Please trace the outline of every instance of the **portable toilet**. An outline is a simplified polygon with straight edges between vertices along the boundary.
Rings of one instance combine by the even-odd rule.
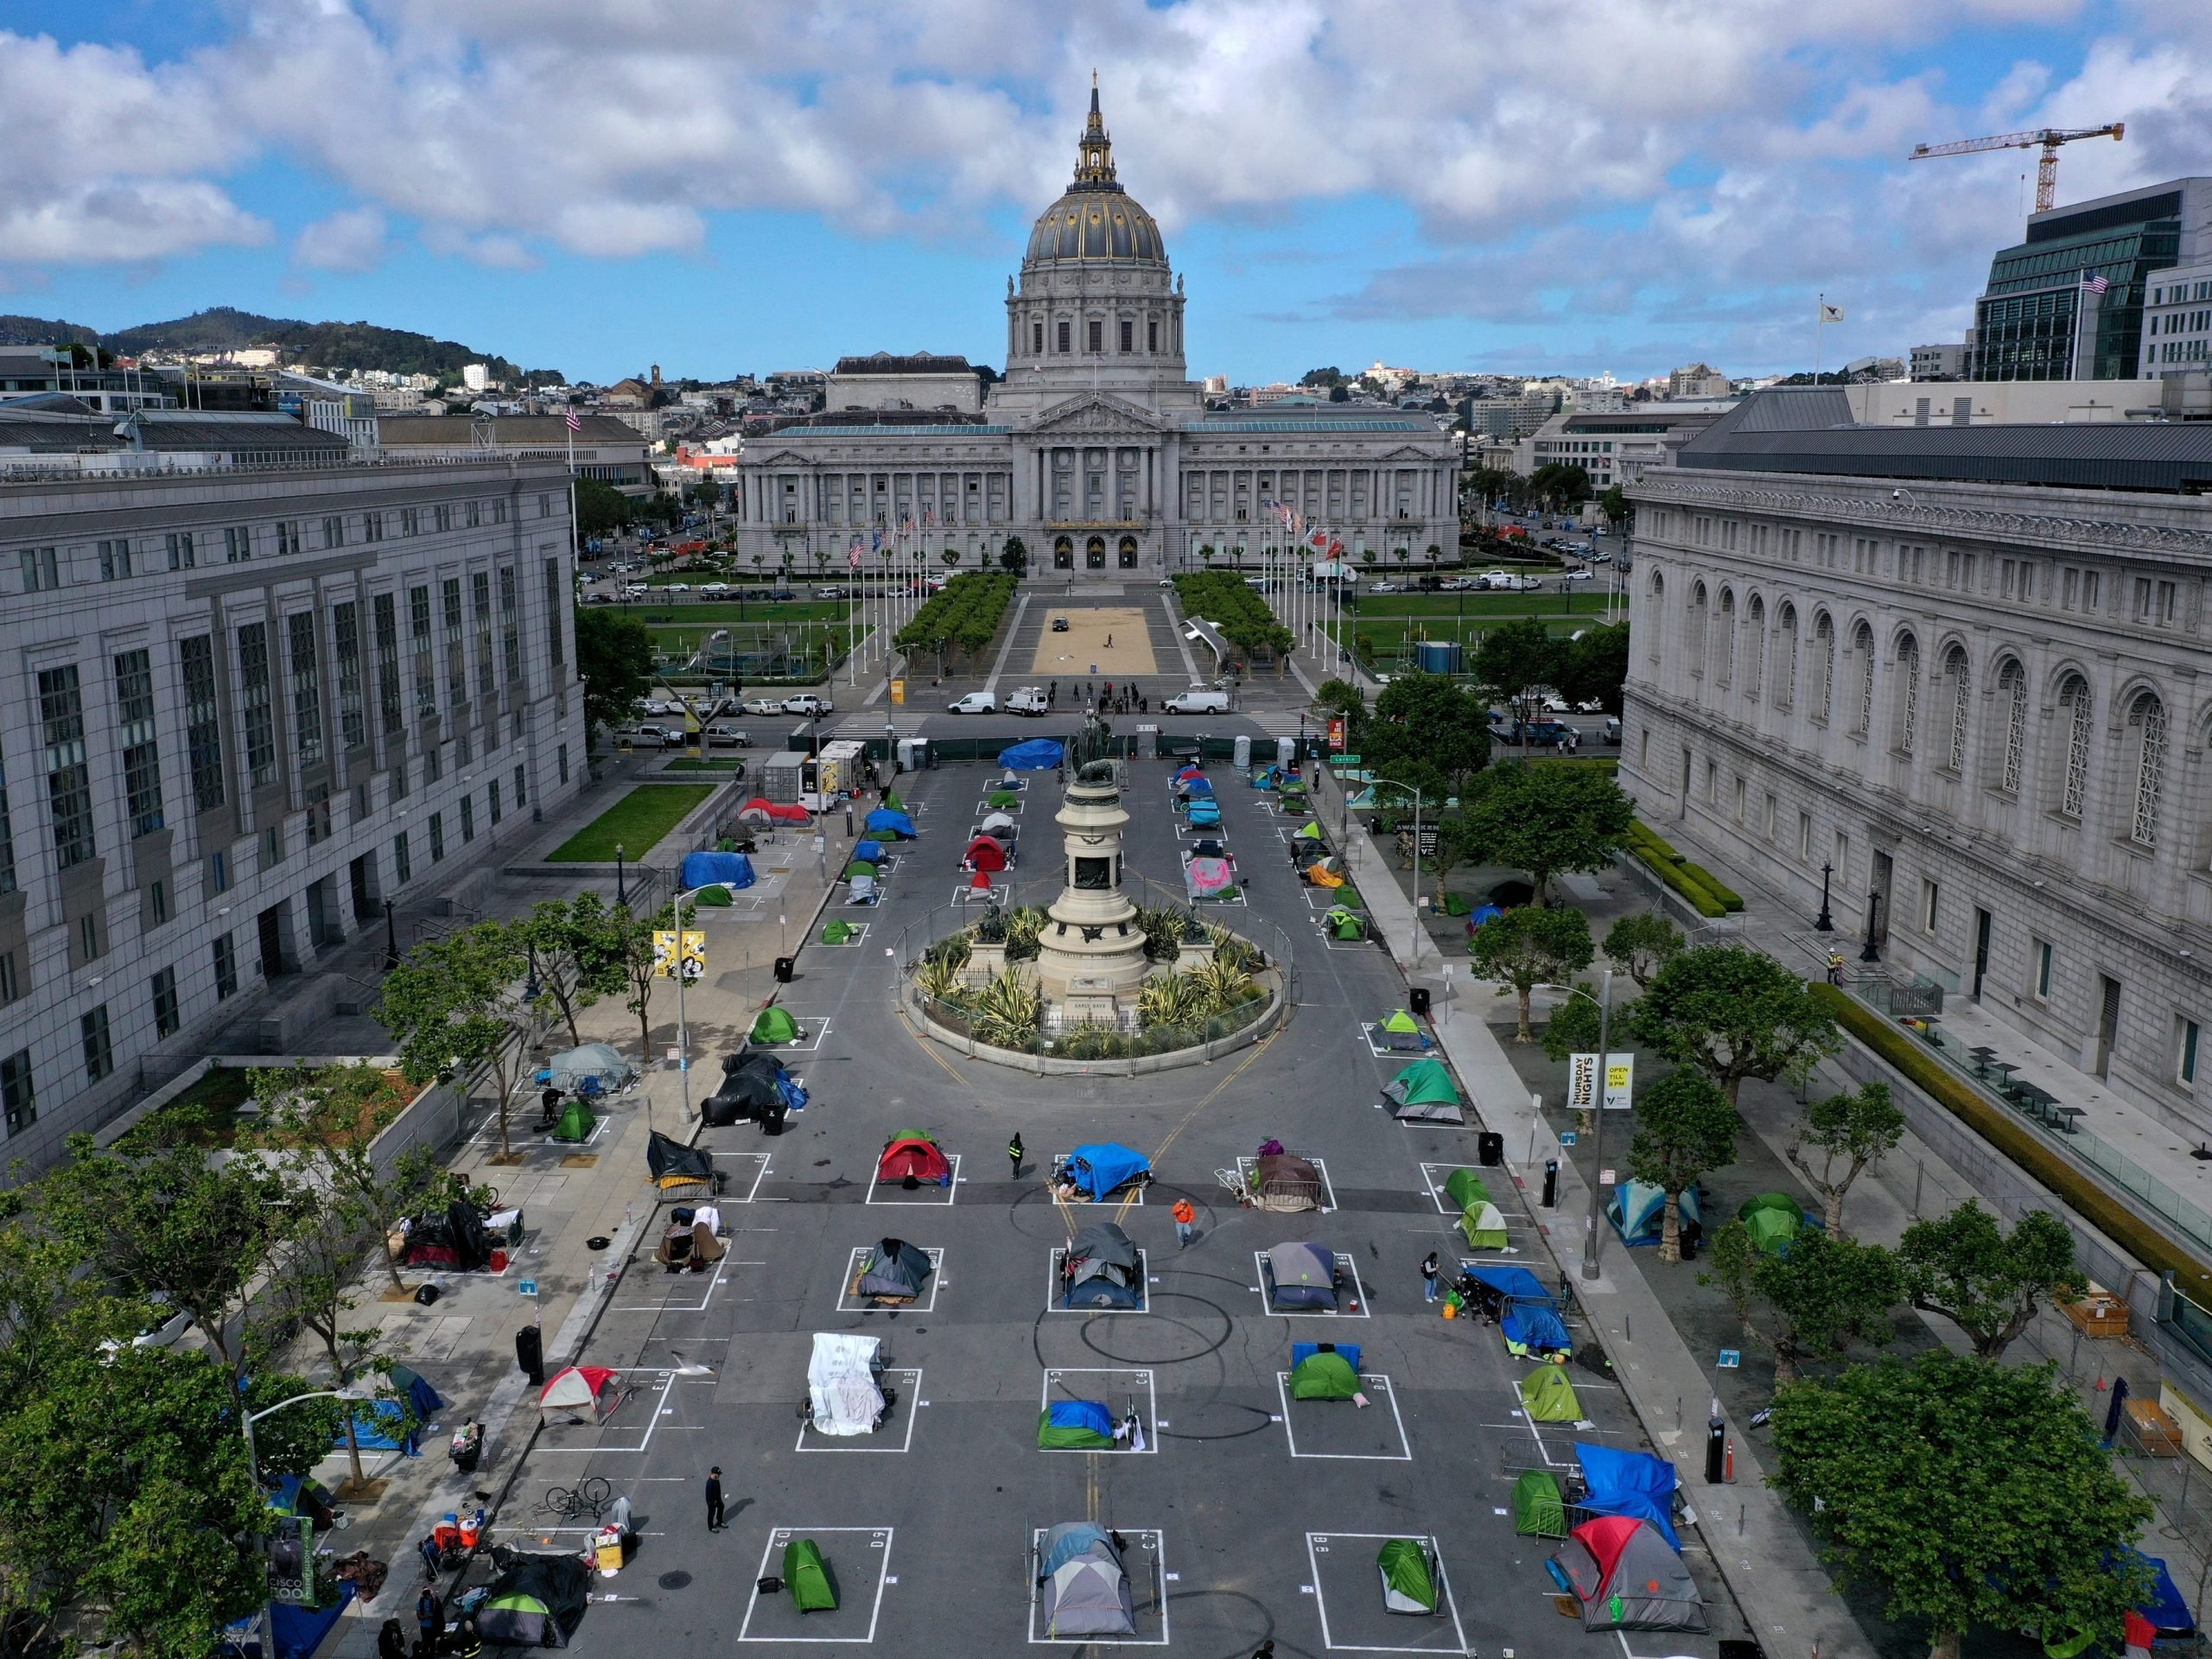
[[[1240,771],[1248,769],[1251,763],[1251,740],[1248,734],[1238,734],[1233,741],[1233,766]]]
[[[1297,765],[1297,743],[1294,738],[1288,736],[1279,736],[1276,741],[1276,765],[1287,769]]]
[[[902,737],[898,740],[898,765],[901,771],[917,771],[928,768],[931,764],[928,739],[921,737]]]

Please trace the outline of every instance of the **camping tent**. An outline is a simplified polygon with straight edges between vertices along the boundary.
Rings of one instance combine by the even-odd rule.
[[[1495,1205],[1486,1200],[1478,1200],[1465,1205],[1458,1225],[1470,1249],[1505,1249],[1508,1242],[1507,1230],[1501,1213]]]
[[[933,1267],[925,1252],[899,1239],[886,1237],[871,1248],[854,1282],[854,1294],[880,1302],[912,1301],[918,1298]]]
[[[1395,1537],[1384,1541],[1376,1558],[1382,1586],[1386,1611],[1404,1614],[1434,1614],[1440,1605],[1433,1560],[1423,1541]]]
[[[575,1554],[534,1554],[496,1544],[492,1550],[495,1573],[476,1616],[478,1632],[486,1643],[531,1647],[565,1648],[585,1612],[591,1571]]]
[[[1629,1516],[1603,1516],[1577,1526],[1551,1557],[1554,1576],[1571,1589],[1581,1604],[1586,1632],[1641,1629],[1702,1632],[1707,1629],[1699,1592],[1681,1560],[1649,1522]]]
[[[1276,1309],[1335,1311],[1337,1268],[1333,1252],[1325,1246],[1307,1241],[1293,1241],[1277,1244],[1268,1253],[1272,1303]]]
[[[1287,1152],[1262,1155],[1256,1159],[1249,1185],[1262,1210],[1281,1212],[1320,1210],[1326,1193],[1319,1169],[1309,1159]]]
[[[807,1096],[779,1059],[766,1052],[747,1052],[725,1058],[722,1083],[702,1109],[706,1123],[721,1127],[747,1120],[765,1124],[780,1121],[782,1113],[803,1109]]]
[[[777,1005],[772,1004],[762,1008],[753,1022],[750,1033],[750,1041],[764,1045],[789,1043],[804,1040],[804,1033],[788,1011]]]
[[[889,849],[882,842],[864,839],[856,842],[853,849],[853,861],[873,865],[889,856]],[[855,874],[849,867],[848,874]]]
[[[1058,1523],[1047,1531],[1039,1554],[1039,1575],[1045,1630],[1052,1640],[1085,1636],[1134,1635],[1134,1610],[1128,1582],[1120,1556],[1106,1530],[1095,1522]]]
[[[539,1404],[541,1421],[556,1414],[580,1414],[595,1424],[603,1424],[616,1412],[625,1395],[620,1372],[604,1367],[571,1365],[555,1374],[542,1388]]]
[[[856,849],[855,856],[849,863],[842,873],[843,879],[849,880],[856,877],[874,880],[876,873],[874,858],[861,856]],[[880,843],[862,842],[858,844],[860,849],[874,849],[880,856],[881,848]]]
[[[1578,1441],[1573,1447],[1589,1490],[1582,1505],[1594,1513],[1640,1518],[1652,1523],[1673,1548],[1679,1550],[1681,1543],[1672,1525],[1673,1497],[1676,1489],[1676,1472],[1673,1465],[1655,1456]]]
[[[2195,1626],[2190,1611],[2163,1559],[2149,1557],[2125,1545],[2113,1553],[2113,1567],[2139,1566],[2151,1571],[2152,1590],[2137,1610],[2163,1640],[2194,1635]]]
[[[813,1429],[823,1434],[839,1437],[861,1435],[874,1432],[888,1407],[878,1379],[881,1364],[879,1338],[816,1332],[806,1374]]]
[[[858,934],[858,925],[833,917],[824,924],[821,934],[822,943],[830,945],[842,945]]]
[[[1310,884],[1328,888],[1342,887],[1346,880],[1342,860],[1332,855],[1319,859],[1305,866],[1303,871],[1304,877]]]
[[[1095,1402],[1073,1400],[1052,1402],[1040,1414],[1038,1433],[1038,1447],[1048,1450],[1115,1450],[1114,1421],[1106,1405]]]
[[[572,1096],[565,1103],[550,1136],[556,1141],[581,1143],[589,1140],[598,1121],[582,1097]]]
[[[1460,1124],[1465,1122],[1460,1095],[1443,1062],[1432,1057],[1416,1060],[1403,1069],[1382,1091],[1386,1100],[1390,1103],[1393,1116],[1402,1121],[1427,1121]]]
[[[694,1185],[711,1186],[713,1181],[712,1154],[708,1149],[685,1144],[655,1130],[648,1139],[647,1159],[650,1179],[665,1193]]]
[[[1234,885],[1234,873],[1229,860],[1215,857],[1192,857],[1185,861],[1187,893],[1193,898],[1212,898],[1223,895]]]
[[[773,803],[762,797],[754,797],[745,803],[739,810],[737,816],[741,821],[753,823],[807,823],[810,819],[805,809],[798,804]]]
[[[1069,1154],[1061,1168],[1061,1178],[1072,1183],[1093,1201],[1101,1201],[1125,1184],[1149,1179],[1149,1162],[1142,1154],[1118,1143],[1090,1143],[1077,1147]]]
[[[1340,1401],[1351,1399],[1361,1390],[1357,1370],[1359,1348],[1338,1345],[1312,1350],[1301,1358],[1295,1358],[1290,1378],[1290,1395],[1296,1400]]]
[[[1572,1338],[1555,1308],[1548,1304],[1515,1302],[1509,1305],[1499,1324],[1509,1352],[1517,1357],[1544,1357],[1554,1353],[1572,1355]]]
[[[1064,756],[1063,745],[1057,741],[1041,738],[1024,741],[1001,751],[996,760],[1002,767],[1015,771],[1050,769],[1062,765]]]
[[[987,809],[1009,809],[1019,806],[1020,798],[1017,791],[1008,787],[993,788],[987,795],[984,803]]]
[[[595,1092],[584,1080],[596,1077],[596,1090],[611,1090],[626,1086],[635,1076],[634,1068],[613,1046],[603,1043],[590,1043],[552,1055],[542,1070],[544,1082],[571,1093]]]
[[[1527,1417],[1535,1421],[1575,1422],[1582,1421],[1585,1414],[1565,1368],[1549,1363],[1522,1379],[1518,1388]]]
[[[1216,794],[1212,783],[1201,775],[1179,782],[1177,793],[1179,802],[1186,804],[1199,798],[1213,798]]]
[[[683,889],[692,889],[717,884],[733,889],[743,889],[754,884],[756,878],[750,859],[741,853],[702,851],[687,854],[681,861],[679,884]]]
[[[1332,906],[1325,915],[1324,922],[1332,938],[1342,941],[1357,941],[1366,938],[1366,925],[1358,913],[1341,905]]]
[[[442,1211],[410,1219],[407,1230],[403,1264],[442,1267],[462,1272],[480,1271],[487,1266],[493,1245],[480,1213],[472,1205],[456,1198]]]
[[[1317,820],[1309,819],[1307,823],[1299,827],[1293,834],[1297,837],[1313,840],[1318,842],[1323,839],[1323,833]]]
[[[868,905],[877,903],[880,896],[878,880],[874,876],[852,874],[849,871],[848,878],[849,885],[848,902],[854,905]]]
[[[1461,1167],[1454,1169],[1447,1177],[1444,1190],[1452,1204],[1463,1211],[1468,1205],[1491,1202],[1491,1197],[1483,1179],[1474,1168]]]
[[[1387,1050],[1418,1052],[1430,1046],[1416,1022],[1407,1010],[1401,1008],[1369,1027],[1370,1039],[1374,1046]],[[1332,908],[1329,913],[1333,916],[1340,906]]]
[[[1012,836],[1016,831],[1015,821],[1010,814],[1002,810],[989,810],[978,826],[982,833],[1001,836]]]
[[[1796,1199],[1783,1192],[1768,1192],[1753,1196],[1738,1209],[1738,1218],[1744,1224],[1752,1243],[1761,1250],[1772,1254],[1784,1254],[1808,1220]]]
[[[834,1583],[817,1544],[810,1538],[794,1538],[787,1542],[783,1554],[781,1574],[799,1613],[836,1610],[839,1604]]]
[[[918,838],[918,831],[912,817],[903,812],[880,807],[867,813],[864,828],[870,832],[887,832],[900,841]]]
[[[1658,1245],[1662,1242],[1665,1205],[1665,1192],[1656,1185],[1630,1180],[1619,1184],[1606,1207],[1606,1217],[1625,1244],[1631,1248]],[[1701,1235],[1699,1192],[1694,1185],[1679,1195],[1681,1234],[1694,1241]]]
[[[1217,804],[1208,799],[1193,801],[1190,808],[1187,821],[1192,828],[1204,828],[1218,827],[1222,822],[1220,809]]]
[[[1512,1503],[1516,1534],[1563,1538],[1567,1532],[1562,1491],[1557,1477],[1546,1470],[1529,1470],[1517,1478],[1513,1490]]]
[[[1572,1352],[1572,1344],[1553,1294],[1532,1272],[1522,1267],[1484,1265],[1470,1268],[1460,1283],[1471,1290],[1475,1302],[1484,1312],[1498,1319],[1509,1351],[1522,1356]]]
[[[963,867],[987,872],[1004,871],[1010,863],[1007,846],[990,835],[977,835],[969,843],[963,855]]]
[[[709,1222],[694,1217],[690,1223],[673,1219],[665,1229],[652,1258],[669,1272],[704,1272],[723,1259],[728,1248]]]
[[[1097,1223],[1082,1229],[1067,1249],[1063,1258],[1063,1306],[1138,1309],[1145,1300],[1141,1256],[1122,1228],[1111,1223]]]
[[[950,1185],[952,1179],[951,1165],[943,1152],[925,1133],[916,1130],[900,1130],[886,1145],[878,1160],[877,1180],[883,1183],[902,1183],[910,1178],[920,1184]]]

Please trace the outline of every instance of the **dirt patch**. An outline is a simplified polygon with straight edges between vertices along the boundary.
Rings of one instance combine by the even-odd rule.
[[[1111,679],[1159,673],[1143,610],[1136,607],[1061,607],[1048,609],[1044,630],[1027,672],[1058,678],[1098,677]],[[1064,616],[1071,625],[1066,632],[1052,632],[1052,620]]]

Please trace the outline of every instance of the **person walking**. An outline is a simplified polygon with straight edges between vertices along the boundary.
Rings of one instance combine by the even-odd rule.
[[[1267,1638],[1254,1653],[1251,1659],[1275,1659],[1276,1652],[1276,1645],[1274,1638]]]
[[[387,1618],[383,1623],[377,1639],[378,1659],[407,1659],[407,1644],[401,1624],[397,1618]]]
[[[718,1465],[710,1468],[705,1489],[709,1532],[715,1532],[723,1529],[725,1522],[724,1497],[721,1482],[721,1470]]]
[[[1197,1214],[1194,1207],[1187,1197],[1179,1197],[1171,1210],[1179,1243],[1179,1249],[1186,1248],[1194,1236]]]
[[[1831,951],[1827,957],[1827,980],[1829,984],[1840,986],[1844,959],[1840,954]]]
[[[1017,1131],[1010,1139],[1007,1149],[1011,1163],[1010,1179],[1016,1180],[1020,1179],[1026,1150],[1020,1134]]]
[[[1432,1304],[1439,1300],[1440,1264],[1439,1254],[1432,1249],[1421,1263],[1421,1272],[1425,1289],[1425,1301]]]
[[[426,1585],[418,1597],[416,1608],[419,1640],[429,1651],[435,1654],[443,1634],[444,1611],[442,1601],[433,1586]]]

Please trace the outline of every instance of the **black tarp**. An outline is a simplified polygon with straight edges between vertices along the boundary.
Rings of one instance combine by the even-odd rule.
[[[474,1206],[456,1199],[444,1211],[414,1219],[408,1230],[404,1264],[448,1267],[459,1271],[479,1271],[487,1265],[493,1245]]]
[[[1065,1257],[1063,1306],[1135,1307],[1142,1304],[1141,1256],[1122,1228],[1108,1222],[1086,1226],[1076,1236]]]
[[[508,1644],[565,1648],[585,1612],[591,1573],[577,1555],[529,1553],[495,1544],[492,1553],[496,1573],[476,1623],[484,1641]],[[523,1607],[502,1608],[499,1604],[507,1600],[537,1604],[544,1610],[542,1615]]]
[[[652,1179],[664,1185],[676,1180],[710,1181],[712,1175],[712,1156],[707,1149],[686,1145],[657,1131],[649,1139],[647,1159],[649,1172]]]
[[[765,1122],[779,1114],[784,1103],[776,1084],[788,1075],[788,1069],[772,1054],[753,1052],[725,1059],[723,1082],[702,1110],[709,1125],[727,1125],[744,1122]]]

